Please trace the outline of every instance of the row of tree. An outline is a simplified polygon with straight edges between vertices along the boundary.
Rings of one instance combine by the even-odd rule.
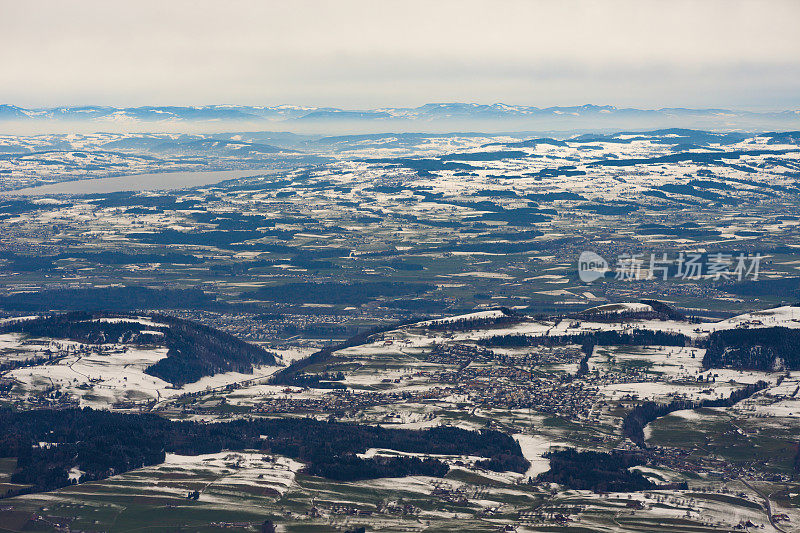
[[[659,418],[676,411],[690,409],[696,409],[706,407],[729,407],[768,387],[768,383],[763,380],[734,391],[728,398],[712,399],[699,401],[683,400],[676,400],[667,404],[661,404],[649,401],[641,404],[629,412],[623,420],[623,434],[632,441],[642,447],[646,447],[644,429],[648,424]]]
[[[486,316],[466,317],[455,319],[451,319],[435,320],[426,325],[426,328],[433,331],[469,331],[511,325],[525,320],[525,317],[514,313],[509,308],[498,308],[503,313],[498,316]]]
[[[683,334],[641,329],[635,329],[628,332],[611,331],[586,332],[564,335],[534,335],[512,334],[489,337],[478,341],[483,346],[511,348],[517,347],[540,346],[551,346],[568,344],[589,345],[638,345],[685,346],[690,343],[690,339]]]

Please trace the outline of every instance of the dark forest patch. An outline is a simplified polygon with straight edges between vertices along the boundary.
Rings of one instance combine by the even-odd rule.
[[[31,313],[59,311],[96,311],[100,310],[117,311],[125,311],[141,309],[195,309],[208,308],[216,302],[215,296],[198,289],[159,289],[137,286],[128,287],[102,287],[71,289],[56,289],[19,293],[0,297],[0,308],[11,311]]]
[[[80,482],[101,479],[137,468],[163,463],[166,453],[193,455],[252,449],[288,456],[306,462],[308,473],[339,480],[351,480],[412,475],[444,476],[449,468],[439,460],[410,457],[361,459],[356,455],[370,448],[382,448],[413,453],[481,456],[496,464],[511,465],[515,471],[524,472],[530,464],[523,457],[519,444],[509,435],[493,430],[470,431],[453,427],[439,427],[422,430],[392,429],[348,423],[321,422],[311,418],[239,420],[211,424],[172,421],[150,414],[125,414],[102,411],[72,409],[19,412],[0,410],[0,456],[18,458],[17,470],[12,476],[12,482],[34,485],[30,491],[50,490],[69,485],[68,473],[74,465],[84,472]],[[47,448],[38,446],[39,442],[55,443]]]

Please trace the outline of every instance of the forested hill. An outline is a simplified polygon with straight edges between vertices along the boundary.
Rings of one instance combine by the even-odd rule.
[[[251,374],[254,365],[276,365],[275,355],[258,346],[246,342],[222,331],[190,321],[166,316],[156,316],[155,318],[167,324],[168,328],[165,333],[165,344],[169,349],[167,356],[148,368],[146,372],[176,385],[194,382],[205,376],[232,371]]]
[[[703,360],[703,366],[709,368],[730,367],[728,368],[771,371],[776,370],[800,370],[800,330],[783,327],[772,327],[770,328],[735,329],[716,331],[709,336],[707,350]]]
[[[255,365],[276,365],[275,355],[260,347],[246,342],[222,331],[190,321],[164,315],[154,315],[143,321],[135,315],[75,312],[38,317],[34,319],[17,321],[0,326],[0,333],[16,332],[38,337],[62,338],[88,344],[157,344],[168,348],[167,357],[148,367],[145,372],[177,386],[197,381],[203,377],[230,371],[251,373]]]
[[[525,472],[529,466],[517,441],[507,434],[492,430],[471,431],[453,427],[438,427],[421,430],[393,429],[348,423],[323,422],[308,418],[237,420],[210,424],[170,421],[152,414],[125,414],[87,409],[41,410],[22,412],[0,409],[0,457],[18,457],[17,469],[11,477],[14,482],[33,486],[28,491],[49,490],[69,484],[68,472],[76,466],[84,473],[80,481],[96,480],[144,466],[158,464],[164,461],[165,453],[188,455],[214,453],[226,450],[259,450],[291,457],[306,462],[308,473],[339,480],[350,480],[413,475],[444,476],[449,469],[442,461],[415,457],[361,458],[357,455],[371,448],[384,448],[417,454],[469,455],[487,458],[478,465],[491,470]],[[49,446],[40,446],[39,442],[48,442]]]

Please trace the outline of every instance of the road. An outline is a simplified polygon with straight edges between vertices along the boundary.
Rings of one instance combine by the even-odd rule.
[[[779,526],[776,522],[773,517],[773,512],[771,506],[771,502],[768,496],[763,493],[752,485],[746,480],[743,478],[739,479],[749,488],[758,494],[765,502],[769,520],[771,524],[774,528],[782,533],[789,533]]]

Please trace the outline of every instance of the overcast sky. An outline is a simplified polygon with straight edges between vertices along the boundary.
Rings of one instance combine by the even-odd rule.
[[[800,1],[674,0],[595,1],[359,0],[315,1],[161,0],[0,0],[0,102],[29,106],[89,104],[127,105],[274,104],[328,105],[350,108],[414,106],[429,102],[462,101],[550,106],[591,103],[655,108],[676,106],[769,109],[800,108]]]

